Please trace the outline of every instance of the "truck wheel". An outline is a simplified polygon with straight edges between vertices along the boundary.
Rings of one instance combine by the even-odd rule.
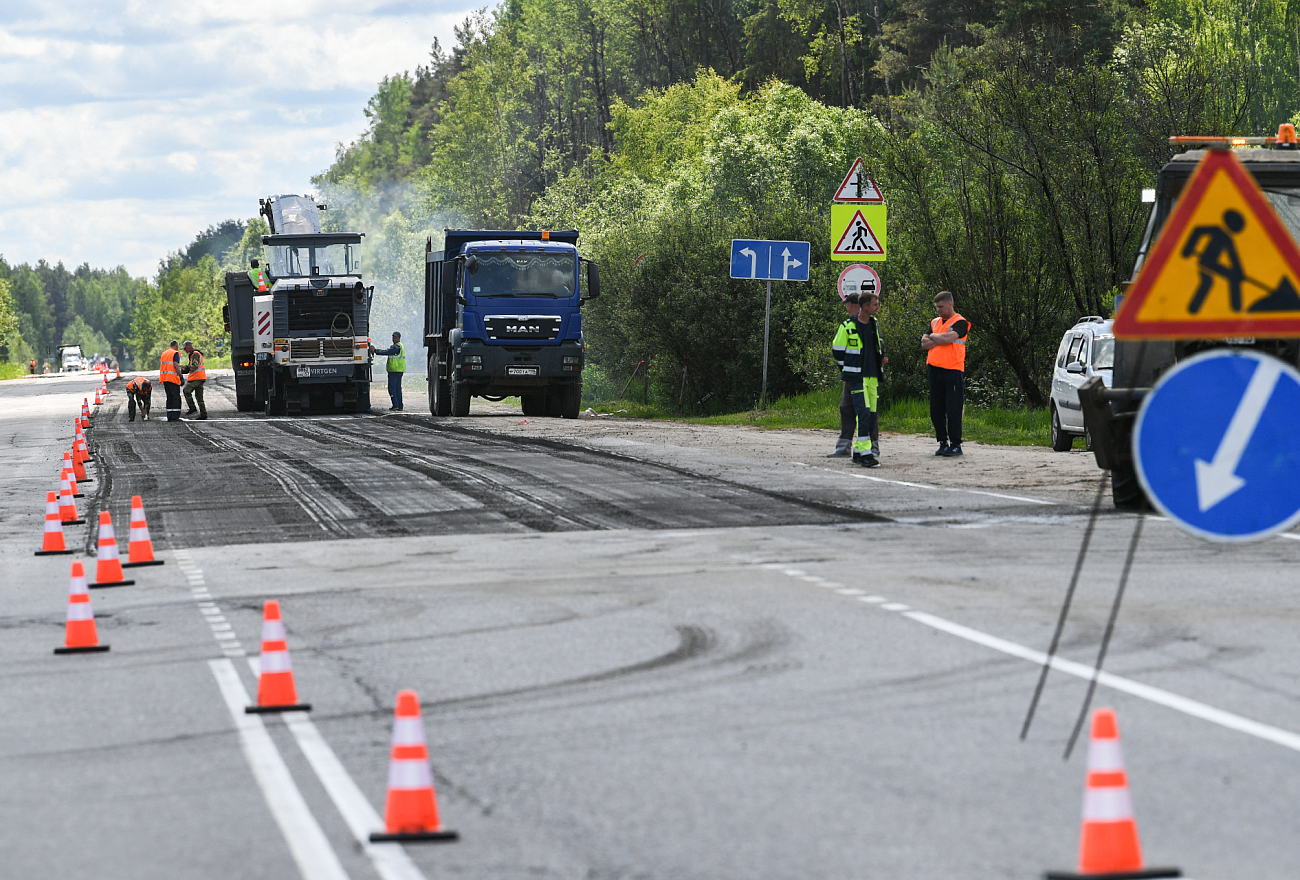
[[[465,383],[451,382],[450,405],[451,415],[459,417],[468,416],[470,408],[470,389]]]
[[[558,418],[562,417],[563,405],[563,389],[551,389],[546,392],[544,399],[545,403],[544,412],[547,417]]]
[[[355,405],[355,412],[360,413],[369,413],[371,408],[370,395],[370,389],[368,383],[358,389],[357,399]]]
[[[1133,468],[1132,462],[1128,461],[1123,464],[1117,464],[1111,471],[1112,489],[1112,495],[1115,508],[1127,510],[1151,510],[1152,507],[1144,492]]]
[[[1072,434],[1065,432],[1060,423],[1058,411],[1054,403],[1050,407],[1050,437],[1052,449],[1058,452],[1067,451],[1072,448],[1074,438]]]
[[[449,380],[440,376],[439,347],[431,357],[429,363],[428,381],[430,414],[436,417],[445,417],[451,414],[452,408],[452,398]]]
[[[522,414],[526,416],[540,416],[546,413],[546,399],[544,394],[535,393],[521,395],[521,404]]]
[[[561,404],[560,415],[566,419],[577,419],[579,416],[582,388],[581,384],[574,384],[563,388],[557,396]]]

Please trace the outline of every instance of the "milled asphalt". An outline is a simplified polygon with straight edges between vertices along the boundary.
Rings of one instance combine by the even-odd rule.
[[[299,690],[317,727],[374,808],[382,812],[394,696],[403,687],[420,693],[443,821],[462,833],[459,844],[404,847],[426,878],[1026,878],[1075,865],[1086,743],[1061,759],[1087,683],[1053,671],[1028,740],[1018,737],[1039,667],[935,627],[936,618],[1039,651],[1048,645],[1088,512],[1082,507],[949,492],[938,507],[909,487],[768,467],[737,449],[733,468],[689,467],[688,452],[520,442],[479,435],[472,418],[437,425],[425,415],[271,422],[234,413],[216,382],[209,423],[126,425],[119,381],[90,435],[107,473],[86,488],[83,513],[112,509],[124,554],[130,494],[142,493],[163,566],[133,570],[136,586],[91,593],[107,655],[60,657],[69,557],[32,557],[74,412],[94,380],[79,376],[0,383],[0,541],[3,653],[0,675],[0,875],[125,878],[292,877],[301,874],[256,782],[208,663],[257,647],[263,600],[281,600]],[[1282,538],[1243,547],[1207,545],[1148,518],[1106,667],[1109,672],[1294,736],[1300,733],[1295,590],[1298,541]],[[1295,748],[1103,685],[1093,704],[1116,708],[1147,864],[1180,866],[1192,878],[1291,878],[1297,861]],[[1100,518],[1061,654],[1086,665],[1094,660],[1135,517],[1108,512]],[[348,877],[379,877],[280,718],[265,726]],[[223,651],[197,603],[218,609],[242,647]],[[231,657],[250,695],[257,684],[243,657]],[[91,548],[85,526],[69,529],[70,544]]]

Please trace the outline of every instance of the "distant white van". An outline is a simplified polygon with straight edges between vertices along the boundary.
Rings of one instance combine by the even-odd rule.
[[[66,372],[86,370],[86,366],[82,351],[78,345],[73,345],[60,348],[61,367],[61,371]]]

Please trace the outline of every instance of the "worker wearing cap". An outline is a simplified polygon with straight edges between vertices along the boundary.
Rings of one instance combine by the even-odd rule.
[[[142,420],[148,420],[151,407],[151,399],[153,384],[146,376],[136,376],[129,381],[126,386],[128,398],[128,420],[133,423],[138,405]]]
[[[889,362],[884,352],[883,338],[876,315],[880,307],[880,299],[878,293],[859,293],[859,313],[856,319],[860,336],[863,342],[862,355],[862,368],[864,399],[870,414],[869,419],[870,454],[873,459],[878,460],[880,456],[879,433],[879,385],[883,378],[885,365]]]
[[[183,345],[184,350],[188,356],[188,364],[181,368],[187,378],[184,393],[187,406],[187,416],[199,412],[198,420],[207,420],[207,414],[204,399],[204,389],[206,378],[206,372],[203,353],[199,350],[195,349],[191,341],[186,340]],[[197,397],[197,409],[195,403]]]
[[[179,343],[174,339],[160,357],[160,381],[166,394],[166,405],[167,421],[171,422],[178,421],[181,416],[181,388],[183,381],[180,370],[180,358]]]
[[[856,421],[856,417],[847,381],[842,381],[842,392],[839,404],[841,428],[834,451],[826,456],[834,458],[851,456]],[[840,324],[832,346],[832,353],[836,364],[843,376],[846,346],[849,331],[853,330],[852,324],[859,311],[858,293],[850,293],[842,296],[842,302],[849,316]]]
[[[841,367],[841,379],[849,397],[857,430],[857,438],[852,444],[852,460],[866,467],[876,467],[879,463],[872,454],[870,435],[870,412],[865,397],[863,381],[863,339],[857,318],[851,317],[839,326],[832,345],[833,352],[837,352],[837,361]],[[860,308],[860,294],[850,294],[846,301],[852,298]]]
[[[391,411],[403,411],[403,403],[401,382],[406,368],[406,354],[404,345],[400,342],[401,336],[399,332],[393,332],[392,337],[392,346],[382,350],[372,350],[375,355],[387,357],[388,391],[392,402]]]

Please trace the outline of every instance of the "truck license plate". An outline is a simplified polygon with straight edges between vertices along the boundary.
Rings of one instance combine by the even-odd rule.
[[[537,366],[511,366],[506,369],[507,376],[538,376],[540,368]]]
[[[311,377],[312,373],[310,366],[304,365],[297,366],[296,375],[299,378]]]

